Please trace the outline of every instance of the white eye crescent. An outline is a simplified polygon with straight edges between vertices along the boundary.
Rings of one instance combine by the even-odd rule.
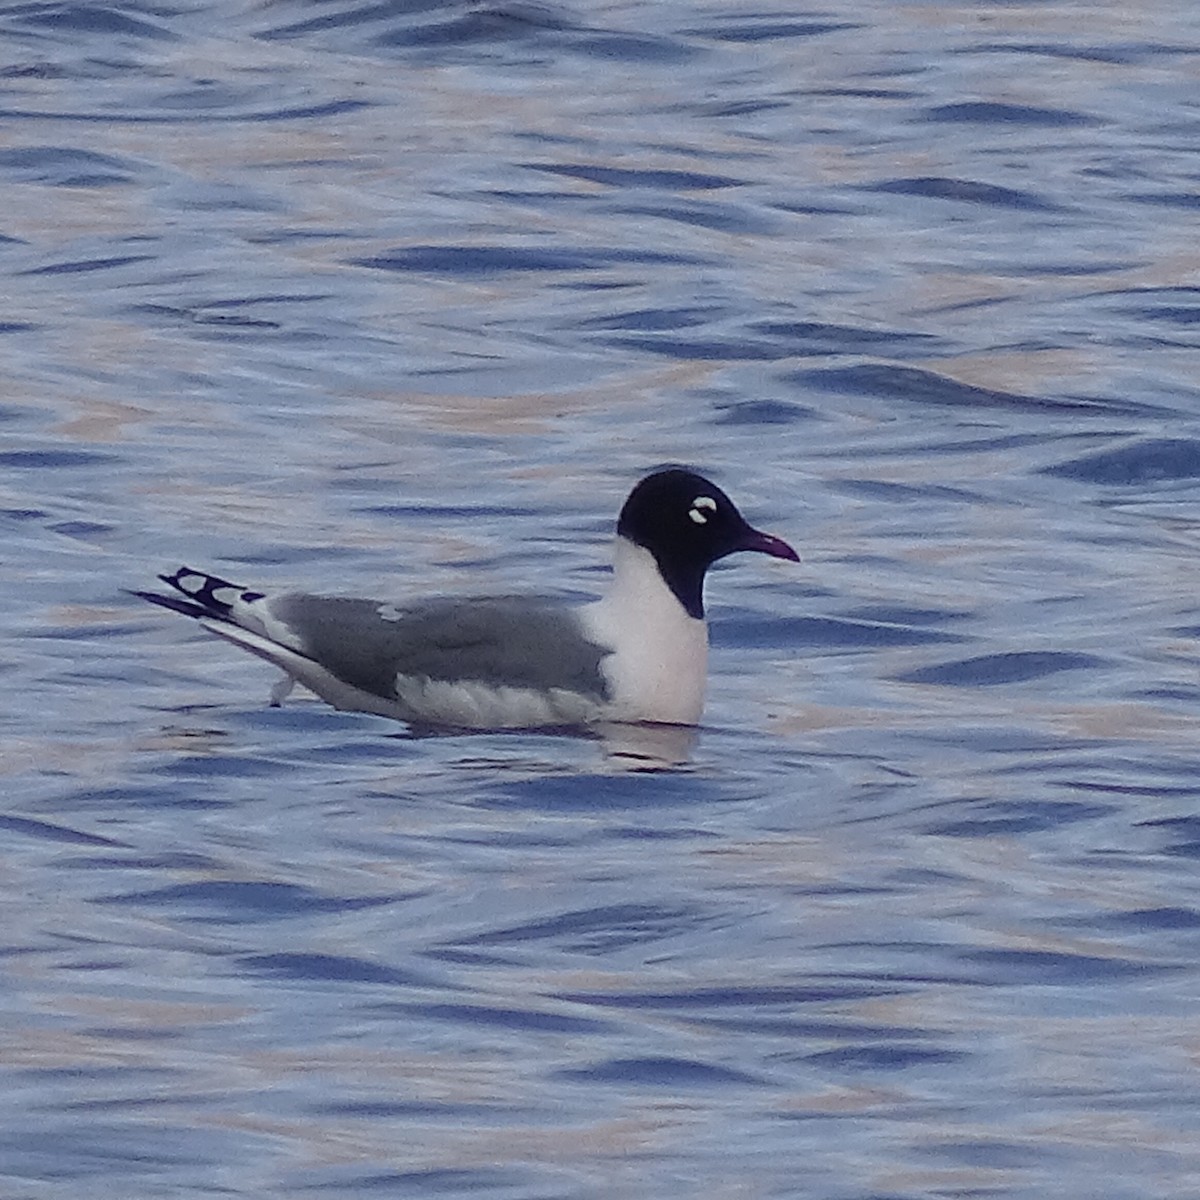
[[[709,518],[708,514],[717,510],[717,502],[710,496],[703,495],[694,499],[688,511],[689,518],[697,524],[706,524]]]

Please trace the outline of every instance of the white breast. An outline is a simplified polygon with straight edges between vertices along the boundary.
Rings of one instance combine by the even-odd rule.
[[[708,641],[706,621],[690,617],[663,580],[651,553],[623,538],[617,538],[613,582],[606,597],[580,610],[580,619],[586,634],[599,644],[612,647],[612,653],[600,664],[613,693],[613,718],[695,725],[702,715],[706,682]]]

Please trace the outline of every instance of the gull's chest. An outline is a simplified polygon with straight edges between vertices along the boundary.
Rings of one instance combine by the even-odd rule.
[[[601,669],[608,682],[616,718],[694,725],[702,715],[707,672],[708,635],[705,620],[690,617],[662,579],[651,555],[637,546],[627,545],[618,548],[613,585],[607,597],[581,610],[580,619],[589,637],[612,651],[602,660]]]

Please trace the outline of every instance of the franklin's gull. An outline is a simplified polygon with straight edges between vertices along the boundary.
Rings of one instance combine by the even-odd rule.
[[[736,551],[754,551],[795,562],[799,557],[785,541],[752,528],[721,489],[693,471],[669,467],[646,476],[633,488],[618,518],[613,575],[603,599],[581,605],[527,597],[437,599],[413,604],[292,592],[263,593],[187,567],[159,578],[177,593],[135,592],[141,598],[199,620],[205,629],[278,666],[286,674],[270,695],[273,704],[280,704],[297,681],[338,709],[364,711],[414,723],[465,728],[532,728],[608,722],[651,722],[694,726],[701,716],[706,682],[708,639],[702,599],[705,573],[714,562]]]

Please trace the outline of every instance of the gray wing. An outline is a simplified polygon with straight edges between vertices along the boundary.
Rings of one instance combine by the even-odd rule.
[[[519,598],[447,600],[404,608],[373,600],[290,593],[269,600],[270,616],[288,627],[297,649],[349,684],[382,697],[395,697],[397,676],[452,682],[475,681],[490,685],[535,689],[561,688],[603,701],[609,699],[608,686],[599,666],[610,650],[587,639],[571,609]]]

